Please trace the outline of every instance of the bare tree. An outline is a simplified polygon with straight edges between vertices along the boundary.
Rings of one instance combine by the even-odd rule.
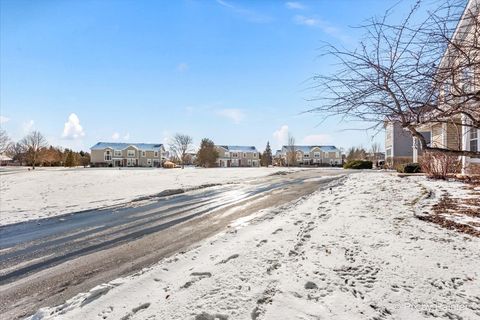
[[[24,146],[19,142],[15,143],[12,143],[6,152],[8,156],[9,156],[16,162],[20,163],[20,165],[23,165],[26,159],[26,150]]]
[[[34,170],[37,162],[42,149],[48,146],[46,138],[38,131],[33,131],[23,138],[20,143],[26,151],[27,159],[31,164]]]
[[[289,133],[288,136],[287,144],[286,157],[287,166],[292,166],[296,165],[296,156],[295,143],[295,139],[293,135]]]
[[[423,1],[417,0],[401,23],[390,23],[390,10],[382,18],[373,18],[361,27],[365,32],[365,37],[357,48],[351,50],[330,45],[325,45],[323,56],[329,56],[336,60],[339,69],[331,74],[320,74],[314,77],[314,86],[322,95],[311,99],[317,104],[309,111],[322,113],[325,117],[340,116],[344,119],[359,120],[369,123],[367,129],[380,131],[385,121],[398,123],[420,141],[422,148],[427,151],[479,157],[480,152],[447,147],[431,146],[418,128],[426,124],[447,123],[459,126],[464,125],[461,120],[466,117],[469,121],[468,126],[480,129],[480,92],[474,82],[474,74],[480,70],[480,1],[474,0],[470,2],[471,6],[464,12],[465,0],[445,0],[432,11],[426,10]],[[461,18],[461,28],[456,28]],[[453,37],[456,29],[458,34]]]
[[[373,142],[371,146],[371,147],[370,151],[372,155],[372,159],[371,160],[376,164],[378,160],[378,155],[380,152],[381,148],[379,143],[377,142]]]
[[[0,129],[0,154],[1,154],[5,153],[8,149],[11,143],[11,141],[5,130]]]
[[[184,167],[184,165],[187,160],[187,153],[191,151],[192,147],[193,139],[191,136],[186,135],[177,133],[172,139],[170,143],[170,149],[178,158],[181,162],[182,170]]]

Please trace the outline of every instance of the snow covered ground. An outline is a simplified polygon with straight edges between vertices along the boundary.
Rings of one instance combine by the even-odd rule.
[[[94,288],[88,293],[80,294],[58,307],[40,309],[32,319],[193,319],[197,320],[232,319],[409,319],[479,319],[480,312],[480,238],[442,228],[414,217],[414,213],[428,211],[432,200],[422,199],[433,189],[433,197],[443,190],[459,190],[461,185],[453,182],[427,182],[424,177],[400,178],[390,173],[363,172],[347,176],[330,190],[320,191],[284,206],[265,210],[231,225],[228,231],[207,240],[185,253],[175,255],[142,272]]]
[[[73,169],[57,168],[38,168],[34,171],[20,170],[6,171],[0,172],[0,225],[8,224],[58,215],[128,202],[136,198],[156,194],[168,189],[179,189],[195,187],[206,184],[227,183],[266,176],[279,171],[287,171],[299,169],[273,168],[221,168],[203,169],[193,168],[165,170],[161,169],[143,169],[139,168],[118,170],[117,168],[77,168]]]

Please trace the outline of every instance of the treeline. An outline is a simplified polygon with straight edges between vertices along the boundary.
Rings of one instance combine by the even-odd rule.
[[[39,166],[51,167],[58,166],[72,167],[79,166],[86,166],[90,164],[90,153],[81,151],[77,152],[66,148],[50,146],[45,138],[39,131],[34,131],[28,134],[22,139],[16,142],[10,140],[6,132],[2,130],[0,133],[0,152],[11,158],[14,164],[32,166],[32,168]]]

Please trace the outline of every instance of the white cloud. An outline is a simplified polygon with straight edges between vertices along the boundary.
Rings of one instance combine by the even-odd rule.
[[[118,140],[120,138],[120,134],[117,132],[115,132],[113,133],[111,138],[114,140]]]
[[[129,140],[130,138],[130,134],[128,133],[126,133],[123,138],[125,140]]]
[[[28,133],[31,132],[34,127],[34,120],[30,120],[28,121],[23,123],[22,127],[24,132],[24,133]]]
[[[10,118],[3,116],[0,115],[0,124],[2,124],[7,123],[10,119]]]
[[[226,8],[227,8],[232,11],[238,15],[243,17],[247,20],[251,22],[258,23],[268,23],[272,21],[273,19],[269,16],[261,14],[251,10],[245,9],[241,7],[232,4],[224,0],[216,0],[217,3]]]
[[[291,9],[296,10],[294,9],[300,10],[305,8],[305,6],[299,2],[286,2],[285,4],[288,9]]]
[[[80,121],[78,117],[75,113],[71,113],[68,118],[67,122],[64,125],[64,129],[62,134],[62,138],[69,139],[77,139],[82,137],[85,136],[85,133],[82,126],[80,125]]]
[[[327,134],[316,134],[312,135],[308,135],[303,138],[303,144],[308,145],[321,145],[328,144],[331,140],[331,136]]]
[[[184,72],[188,71],[189,67],[190,66],[186,63],[182,62],[183,63],[178,64],[177,69],[178,71],[183,73]]]
[[[288,125],[282,125],[280,128],[273,132],[273,137],[276,141],[277,142],[277,146],[279,147],[287,143],[288,137],[289,129]]]
[[[308,17],[301,15],[295,15],[293,20],[296,24],[319,28],[325,33],[335,38],[344,42],[348,42],[351,41],[350,37],[342,32],[339,28],[333,26],[327,21],[318,18]]]
[[[317,26],[321,24],[321,21],[318,19],[307,17],[300,15],[296,15],[294,18],[294,22],[301,25],[313,26]]]
[[[239,109],[235,109],[233,108],[231,109],[225,109],[219,110],[217,111],[217,115],[227,118],[231,120],[235,123],[237,124],[241,122],[245,117],[245,115],[243,111]]]

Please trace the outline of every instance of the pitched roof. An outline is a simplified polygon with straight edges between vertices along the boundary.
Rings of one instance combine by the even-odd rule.
[[[331,145],[327,146],[312,145],[308,146],[302,146],[294,145],[295,151],[300,151],[304,153],[308,153],[309,152],[314,148],[319,148],[321,151],[326,152],[331,152],[340,151],[336,147]],[[282,151],[287,150],[289,146],[282,146]]]
[[[122,150],[128,148],[129,146],[133,146],[140,150],[145,151],[160,151],[164,144],[137,143],[128,143],[106,142],[99,142],[89,149],[94,150],[102,150],[108,148],[116,150]]]
[[[217,146],[223,148],[231,152],[258,152],[255,146],[234,146],[222,145]]]

